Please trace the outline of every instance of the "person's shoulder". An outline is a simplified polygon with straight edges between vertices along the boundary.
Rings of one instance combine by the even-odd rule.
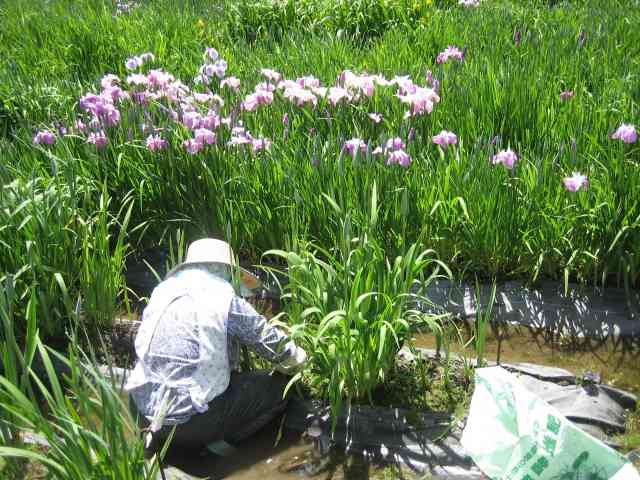
[[[151,294],[150,301],[154,301],[154,298],[163,297],[163,298],[169,295],[173,292],[174,294],[179,295],[186,289],[187,283],[181,277],[177,276],[172,276],[161,281],[154,289]]]

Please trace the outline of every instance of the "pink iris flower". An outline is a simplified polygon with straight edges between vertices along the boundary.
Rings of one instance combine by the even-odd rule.
[[[193,95],[194,100],[199,103],[205,103],[210,102],[213,98],[213,94],[209,93],[201,93],[195,92]]]
[[[189,154],[194,155],[201,151],[204,145],[200,142],[194,139],[188,139],[183,142],[183,144],[186,150]]]
[[[431,70],[427,70],[426,75],[426,79],[427,85],[431,86],[433,87],[435,79],[434,81],[434,79],[433,74]]]
[[[352,138],[344,143],[343,147],[345,151],[351,155],[353,159],[355,159],[359,151],[363,153],[366,151],[367,147],[366,143],[362,140],[358,138]]]
[[[117,85],[110,86],[104,87],[101,93],[101,97],[110,99],[113,102],[117,102],[129,98],[129,93],[123,90]]]
[[[261,69],[261,74],[270,81],[276,83],[277,83],[282,79],[282,75],[280,73],[270,69],[263,69],[265,68]]]
[[[303,76],[305,77],[298,78],[296,81],[301,87],[306,88],[316,87],[320,87],[320,80],[315,77],[311,76]]]
[[[136,73],[128,76],[126,80],[128,84],[132,84],[138,86],[144,86],[148,85],[149,81],[147,76],[142,74]]]
[[[199,128],[194,131],[194,137],[197,142],[203,145],[210,145],[214,144],[216,140],[216,136],[212,131],[205,128]]]
[[[137,92],[133,92],[132,94],[132,98],[135,103],[143,105],[148,105],[148,99],[152,97],[150,92],[145,90],[146,91]]]
[[[272,92],[264,91],[258,91],[247,96],[242,103],[242,109],[249,112],[255,111],[259,107],[262,105],[270,105],[273,101],[274,96]]]
[[[402,103],[406,103],[410,105],[410,110],[405,115],[405,117],[411,117],[425,114],[425,113],[429,114],[433,111],[434,105],[440,101],[440,98],[434,90],[430,88],[419,87],[414,85],[412,85],[413,92],[404,94],[400,93],[396,95]]]
[[[266,92],[272,92],[276,90],[276,86],[274,84],[267,82],[260,82],[255,86],[254,91],[257,92],[263,91]]]
[[[143,62],[141,58],[137,56],[135,56],[127,59],[125,63],[125,66],[127,70],[135,70],[139,68],[142,64]]]
[[[345,70],[339,75],[338,80],[341,85],[348,90],[353,91],[356,93],[362,92],[366,97],[372,97],[375,91],[376,84],[380,84],[384,79],[379,76],[364,74],[358,75],[349,70]]]
[[[118,124],[120,120],[120,111],[111,104],[106,103],[96,112],[94,112],[95,117],[101,121],[102,121],[108,126],[114,126]]]
[[[259,138],[261,139],[252,139],[251,143],[252,147],[252,152],[255,153],[262,150],[266,150],[270,149],[271,145],[271,141],[269,139],[263,138]]]
[[[37,132],[33,139],[33,144],[38,145],[42,144],[45,145],[49,145],[49,146],[54,144],[56,140],[54,133],[48,130],[42,130]]]
[[[518,159],[517,154],[510,149],[500,151],[500,152],[493,156],[492,163],[495,165],[500,164],[504,165],[507,169],[513,169]]]
[[[563,180],[564,185],[566,190],[572,192],[576,192],[581,189],[587,190],[589,186],[589,182],[587,177],[578,172],[573,172],[571,177],[565,177]]]
[[[125,67],[129,70],[135,70],[142,66],[146,62],[155,60],[155,56],[152,53],[148,52],[138,56],[134,56],[127,59],[125,63]]]
[[[209,47],[210,48],[206,48],[203,57],[205,60],[210,59],[208,60],[214,61],[218,60],[219,56],[218,52],[215,48]]]
[[[223,78],[225,77],[228,66],[227,62],[224,60],[220,59],[214,63],[214,71],[215,75],[219,78]]]
[[[295,86],[288,87],[283,91],[283,96],[288,99],[292,102],[301,107],[307,104],[312,105],[314,108],[317,104],[317,97],[310,91],[303,88],[296,84]]]
[[[616,139],[621,140],[625,143],[630,144],[637,142],[637,132],[634,125],[630,124],[622,124],[616,131],[616,132],[611,135],[610,139]]]
[[[111,87],[120,81],[119,77],[113,74],[106,74],[101,80],[101,87],[104,89]]]
[[[99,115],[103,108],[105,102],[105,98],[94,94],[86,94],[80,98],[79,103],[80,108],[95,115]]]
[[[293,80],[286,79],[279,81],[276,85],[278,89],[281,89],[285,90],[289,88],[297,88],[300,86]]]
[[[435,135],[432,139],[433,143],[439,145],[445,150],[449,145],[453,145],[457,144],[457,136],[452,132],[447,131],[443,129],[439,134]]]
[[[574,96],[574,92],[570,90],[568,90],[560,93],[560,100],[562,101],[566,101],[573,97]]]
[[[382,121],[382,115],[378,113],[369,113],[368,116],[373,123],[378,124]]]
[[[326,97],[329,91],[330,90],[326,87],[310,87],[310,89],[313,93],[319,97]]]
[[[147,78],[150,85],[157,87],[164,87],[174,80],[174,77],[166,72],[160,69],[154,69],[149,71]]]
[[[212,64],[207,64],[203,65],[200,69],[200,74],[207,78],[202,79],[204,83],[209,84],[209,79],[215,76],[222,79],[225,75],[228,66],[226,61],[221,59]]]
[[[202,117],[200,113],[196,112],[184,112],[182,122],[188,128],[194,130],[200,127],[202,123]]]
[[[80,119],[78,119],[75,121],[74,128],[79,132],[83,132],[85,131],[87,127],[85,123]]]
[[[240,81],[237,77],[233,76],[230,76],[223,80],[220,84],[220,88],[224,88],[226,85],[235,91],[239,91],[240,85]]]
[[[446,62],[451,58],[460,61],[464,61],[464,53],[455,46],[449,46],[437,56],[437,63],[442,64]]]
[[[96,132],[91,132],[87,139],[87,143],[95,145],[96,148],[99,149],[106,147],[108,140],[104,132],[102,131],[98,131]]]
[[[227,145],[232,146],[253,145],[253,137],[241,123],[237,126],[232,128],[231,133],[231,138]]]
[[[214,110],[209,110],[208,114],[202,120],[201,125],[202,127],[210,130],[214,130],[220,126],[221,121],[219,117]]]
[[[389,165],[397,163],[398,164],[405,168],[409,166],[411,162],[411,158],[404,150],[400,149],[401,150],[396,150],[390,153],[387,158],[386,164]]]
[[[418,87],[414,83],[409,76],[395,76],[392,82],[398,86],[398,95],[406,95],[414,93]]]
[[[398,137],[396,137],[388,140],[385,147],[385,151],[391,151],[402,150],[406,148],[404,143],[402,139]]]
[[[349,101],[351,98],[349,91],[344,88],[340,87],[330,87],[329,90],[328,100],[331,105],[335,107],[337,104],[343,100]]]
[[[168,142],[159,135],[152,135],[147,136],[146,144],[148,149],[153,152],[162,150],[168,147]]]

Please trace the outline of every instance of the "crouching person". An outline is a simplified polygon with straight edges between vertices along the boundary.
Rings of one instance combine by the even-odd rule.
[[[288,379],[286,375],[264,371],[238,372],[240,349],[243,344],[274,365],[276,371],[292,375],[306,361],[306,354],[279,329],[268,325],[266,319],[247,302],[235,294],[231,281],[234,257],[229,244],[215,239],[201,239],[190,245],[186,260],[167,274],[165,280],[154,289],[135,340],[137,363],[125,386],[132,401],[132,408],[140,419],[142,428],[150,433],[148,448],[152,453],[162,446],[175,425],[176,430],[171,445],[187,448],[209,447],[214,452],[227,442],[233,444],[250,436],[280,414],[287,405],[283,395]],[[260,286],[259,280],[247,271],[238,269],[243,290],[252,290]]]

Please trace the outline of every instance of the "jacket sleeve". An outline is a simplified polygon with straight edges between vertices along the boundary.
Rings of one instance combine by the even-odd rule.
[[[232,339],[252,349],[258,355],[272,362],[277,363],[285,362],[299,355],[298,348],[281,329],[268,325],[267,319],[256,311],[251,304],[236,295],[232,301],[228,317],[227,332]]]

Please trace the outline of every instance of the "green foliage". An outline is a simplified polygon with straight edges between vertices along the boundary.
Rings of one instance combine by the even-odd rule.
[[[100,326],[110,326],[120,309],[120,303],[122,299],[127,300],[127,294],[124,276],[124,268],[128,245],[126,241],[127,230],[133,206],[133,201],[124,201],[120,210],[114,218],[109,211],[109,200],[105,191],[100,198],[99,209],[93,217],[82,223],[80,230],[82,248],[80,282],[80,291],[82,295],[84,312],[94,323]],[[118,238],[111,238],[116,231]]]
[[[616,439],[619,441],[622,446],[623,451],[628,452],[635,451],[637,455],[640,448],[640,402],[638,402],[635,408],[626,412],[626,418],[625,435],[618,435]],[[636,455],[634,458],[634,464],[636,467],[640,467],[640,458]]]
[[[468,9],[443,3],[388,1],[328,2],[184,2],[179,15],[166,16],[167,2],[142,2],[129,13],[115,17],[111,2],[74,2],[73,22],[68,21],[69,2],[10,2],[3,4],[0,51],[10,61],[0,69],[1,114],[7,131],[21,138],[0,151],[0,163],[16,170],[25,182],[34,170],[46,176],[52,158],[28,145],[36,127],[76,117],[74,104],[80,93],[95,91],[99,77],[110,71],[125,76],[124,61],[129,55],[153,50],[157,64],[189,83],[199,67],[203,48],[213,44],[230,63],[230,73],[239,76],[249,93],[260,67],[273,67],[291,78],[311,73],[330,85],[343,69],[410,75],[419,80],[429,68],[441,82],[442,99],[431,116],[406,123],[403,109],[388,91],[352,107],[338,108],[325,120],[325,104],[315,111],[294,107],[280,98],[268,109],[238,114],[252,133],[274,139],[272,151],[254,158],[245,152],[221,147],[192,157],[180,145],[188,132],[176,130],[170,152],[158,157],[144,150],[142,135],[127,134],[141,122],[141,110],[123,111],[123,127],[110,133],[110,147],[98,154],[75,135],[53,147],[59,171],[107,185],[113,215],[120,211],[129,191],[134,197],[131,224],[148,223],[148,239],[160,238],[168,226],[183,224],[188,239],[206,234],[224,236],[228,223],[233,225],[232,243],[243,257],[257,259],[264,250],[280,248],[296,223],[299,235],[329,250],[336,246],[330,216],[320,193],[333,194],[358,222],[368,207],[362,194],[377,180],[381,207],[377,238],[387,250],[416,240],[424,229],[424,242],[456,271],[484,277],[572,280],[637,285],[640,273],[640,218],[638,146],[623,147],[607,137],[620,122],[635,122],[639,97],[633,85],[637,32],[624,27],[637,21],[637,9],[610,8],[610,2],[598,0],[549,8],[534,2],[485,2],[481,7]],[[415,139],[407,148],[415,163],[405,173],[370,156],[353,163],[339,155],[343,141],[356,135],[371,142],[371,148],[393,136],[407,137],[410,126],[415,128]],[[521,160],[514,175],[489,167],[489,158],[499,147],[518,150]],[[441,129],[455,131],[462,140],[456,152],[442,155],[430,141]],[[436,66],[434,57],[449,44],[468,47],[464,63]],[[560,180],[576,169],[589,176],[590,191],[569,195]],[[244,27],[263,32],[256,43],[236,36],[231,30]],[[225,89],[226,115],[237,109],[239,98]],[[365,115],[372,110],[384,114],[383,124],[373,125]],[[559,102],[559,92],[570,88],[577,94],[570,102]],[[429,14],[427,24],[412,21],[416,9]],[[151,120],[159,120],[163,104],[150,105]],[[281,119],[286,112],[291,120],[287,142]],[[388,29],[382,17],[398,18],[396,28]],[[360,42],[367,34],[378,36],[374,42]],[[519,47],[512,41],[516,31],[522,35]],[[336,35],[339,29],[359,34]],[[220,146],[229,139],[222,133]]]
[[[638,11],[610,1],[560,2],[551,8],[542,1],[485,1],[480,8],[461,8],[453,1],[361,0],[206,2],[139,2],[129,14],[116,15],[113,1],[17,1],[0,4],[0,54],[8,60],[0,66],[0,251],[0,271],[14,274],[21,304],[34,281],[39,287],[38,315],[43,335],[60,335],[64,327],[56,273],[60,273],[72,296],[83,289],[99,323],[105,323],[124,296],[119,270],[125,249],[118,224],[130,210],[129,225],[141,225],[135,247],[166,245],[177,229],[183,229],[186,241],[205,234],[225,237],[231,223],[231,242],[242,258],[256,260],[264,251],[310,240],[324,251],[333,251],[339,243],[334,213],[321,198],[328,193],[359,226],[368,215],[368,193],[376,181],[379,208],[377,226],[368,236],[387,252],[398,253],[420,239],[457,273],[488,278],[558,279],[637,286],[640,278],[640,215],[638,147],[616,144],[607,137],[620,122],[636,122],[639,93],[634,86],[639,35],[626,25],[638,23]],[[98,88],[100,77],[109,72],[126,77],[125,58],[146,51],[155,52],[157,64],[191,85],[206,46],[216,47],[243,83],[241,96],[213,87],[227,102],[223,114],[238,116],[252,133],[274,140],[272,151],[255,156],[222,146],[230,137],[220,132],[218,146],[193,157],[180,144],[190,133],[163,120],[164,102],[150,102],[148,115],[154,125],[171,136],[169,151],[159,155],[148,153],[138,129],[145,112],[132,106],[122,107],[122,126],[109,131],[109,148],[98,152],[80,135],[69,135],[49,149],[32,147],[31,140],[36,129],[72,123],[77,115],[77,97]],[[254,112],[239,112],[239,100],[254,87],[258,70],[264,67],[276,68],[291,79],[311,73],[330,86],[342,69],[408,75],[420,82],[428,68],[441,83],[442,100],[430,116],[406,122],[403,108],[388,90],[354,106],[299,108],[277,96],[273,106]],[[414,162],[408,170],[386,165],[370,151],[393,136],[407,137],[412,126],[416,136],[407,149]],[[514,173],[490,167],[490,157],[500,148],[515,148],[521,159]],[[576,170],[589,175],[590,191],[571,194],[563,189],[561,179]],[[353,160],[340,154],[344,141],[356,135],[370,142],[368,153]],[[440,152],[430,138],[444,128],[456,132],[461,140],[455,151]],[[435,56],[449,44],[467,48],[464,63],[436,65]],[[560,102],[558,93],[569,88],[576,94],[570,102]],[[384,114],[382,124],[372,124],[366,114],[374,111]],[[290,117],[286,142],[282,115]],[[90,280],[94,267],[102,292]],[[114,257],[112,262],[104,249],[108,242]]]
[[[264,255],[274,255],[286,261],[288,282],[284,288],[285,309],[276,321],[285,316],[293,337],[298,340],[311,355],[307,382],[330,403],[335,414],[343,407],[344,399],[349,406],[352,400],[371,401],[374,389],[383,382],[395,364],[398,351],[407,341],[412,331],[420,327],[430,330],[439,330],[439,318],[421,313],[416,302],[427,301],[421,294],[423,290],[444,266],[436,259],[433,251],[421,249],[420,243],[412,244],[396,257],[390,257],[370,233],[376,226],[378,208],[375,184],[372,191],[370,222],[363,227],[354,226],[348,214],[341,221],[339,233],[341,240],[336,250],[328,251],[308,245],[301,245],[298,252],[270,251]],[[327,197],[327,201],[339,209],[333,200]]]
[[[124,260],[128,246],[125,239],[133,201],[122,199],[120,211],[113,214],[109,211],[109,198],[106,192],[101,195],[91,182],[79,177],[63,177],[21,176],[3,186],[0,190],[0,270],[0,281],[12,275],[15,291],[16,317],[28,318],[24,308],[33,290],[39,297],[33,300],[37,309],[38,327],[43,337],[61,339],[68,325],[68,312],[64,297],[83,297],[84,316],[91,325],[110,325],[120,307],[121,296],[125,295],[123,274]]]
[[[484,355],[486,343],[487,329],[492,320],[492,314],[496,298],[496,282],[494,281],[486,305],[482,305],[481,288],[479,283],[476,278],[475,302],[476,300],[476,320],[474,326],[474,332],[473,334],[477,359],[475,364],[479,367],[485,366],[485,360]]]
[[[23,345],[16,337],[14,314],[14,297],[15,293],[13,277],[9,276],[2,283],[2,291],[0,291],[0,358],[2,369],[1,374],[14,386],[23,392],[30,389],[30,384],[28,372],[33,360],[36,351],[37,339],[37,329],[35,312],[36,298],[33,291],[29,292],[30,296],[26,311],[27,315],[27,331]],[[15,424],[16,416],[0,406],[0,445],[6,445],[19,443],[19,430]],[[8,469],[16,467],[10,462]]]
[[[121,385],[105,378],[95,365],[95,359],[81,352],[74,337],[68,358],[43,345],[38,335],[36,311],[37,292],[32,290],[27,311],[28,330],[24,345],[17,340],[15,334],[21,322],[12,309],[15,292],[12,277],[6,277],[0,293],[0,314],[1,324],[0,349],[4,370],[0,378],[0,460],[27,459],[45,467],[51,479],[70,480],[100,479],[137,480],[143,478],[154,478],[158,471],[158,456],[145,462],[144,443],[135,419],[131,416]],[[21,442],[25,432],[43,436],[50,446],[39,450]],[[42,361],[42,371],[38,372],[31,366],[35,355]]]

